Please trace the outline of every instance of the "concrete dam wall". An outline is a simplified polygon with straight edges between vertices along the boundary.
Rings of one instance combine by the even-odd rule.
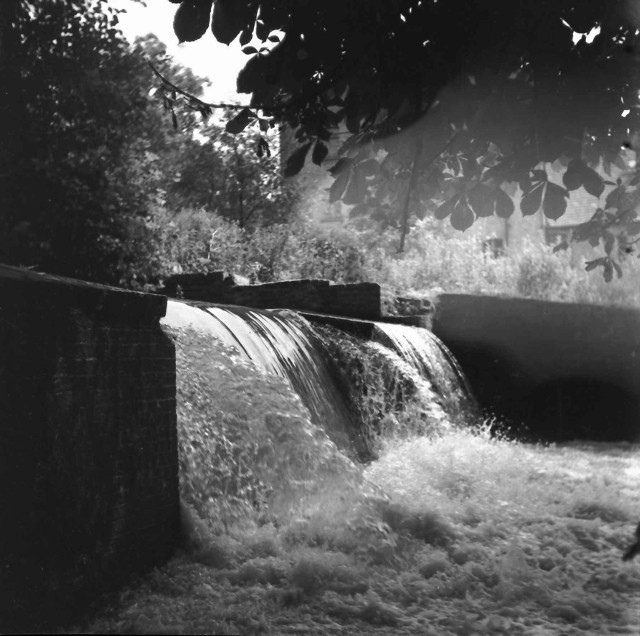
[[[524,433],[523,422],[534,437],[559,441],[573,439],[616,440],[638,441],[640,437],[640,310],[625,308],[472,295],[444,294],[437,299],[433,330],[453,352],[463,368],[478,399],[485,410],[508,422],[513,430]]]
[[[131,292],[0,266],[0,508],[2,515],[0,533],[0,631],[38,631],[38,621],[47,626],[47,616],[59,619],[135,574],[161,562],[173,550],[179,519],[174,344],[158,325],[166,309],[166,297]]]

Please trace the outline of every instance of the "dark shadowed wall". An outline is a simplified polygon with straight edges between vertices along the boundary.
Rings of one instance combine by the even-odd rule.
[[[89,602],[98,593],[114,588],[130,576],[166,559],[174,545],[179,519],[175,392],[175,353],[172,341],[160,330],[159,321],[166,309],[165,297],[135,293],[0,266],[0,599],[0,631],[46,627]]]
[[[433,330],[453,352],[466,374],[482,406],[511,423],[511,427],[524,432],[521,423],[526,424],[533,436],[548,440],[591,439],[605,441],[621,440],[640,441],[640,311],[636,309],[485,296],[442,294],[436,302]]]

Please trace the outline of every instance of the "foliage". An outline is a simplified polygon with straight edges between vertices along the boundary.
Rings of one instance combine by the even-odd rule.
[[[292,196],[273,163],[258,160],[242,141],[224,133],[221,125],[209,124],[204,143],[193,137],[199,122],[194,111],[181,115],[179,131],[168,126],[163,110],[174,116],[170,95],[162,95],[162,104],[150,93],[155,80],[154,70],[174,79],[194,95],[201,94],[202,80],[170,59],[163,44],[152,34],[139,39],[131,47],[118,29],[118,12],[101,0],[45,0],[39,3],[9,0],[0,7],[0,82],[15,88],[0,106],[3,122],[0,143],[0,190],[4,202],[0,222],[0,261],[101,282],[116,283],[143,289],[156,282],[163,266],[158,247],[163,241],[154,211],[168,203],[178,209],[185,205],[204,205],[243,224],[282,221],[290,216]]]
[[[594,216],[572,238],[602,243],[606,254],[589,267],[602,267],[607,280],[618,270],[614,246],[631,249],[640,229],[636,211],[639,182],[620,147],[635,151],[639,112],[635,73],[638,39],[638,14],[627,0],[545,0],[538,2],[503,0],[404,0],[400,2],[347,0],[320,2],[238,0],[218,0],[213,8],[211,30],[220,42],[229,43],[238,36],[249,59],[237,79],[238,92],[251,94],[250,106],[239,113],[232,127],[235,132],[275,117],[294,129],[298,147],[287,160],[286,175],[299,172],[309,155],[319,165],[327,154],[327,143],[338,128],[350,133],[331,172],[335,179],[329,198],[353,206],[355,211],[401,229],[401,251],[413,218],[434,215],[462,231],[484,216],[510,217],[515,205],[505,189],[516,183],[522,195],[520,207],[524,215],[541,212],[552,220],[562,216],[572,192],[583,188],[594,197]],[[213,0],[184,0],[178,8],[173,26],[180,40],[192,41],[206,34]],[[562,185],[549,179],[550,164],[562,170]],[[599,201],[606,183],[602,175],[616,187],[603,203]],[[614,165],[628,176],[615,175]]]
[[[631,257],[626,265],[627,275],[608,283],[580,269],[580,262],[573,264],[570,252],[552,253],[552,247],[528,242],[495,258],[474,235],[445,234],[433,218],[420,221],[409,236],[403,254],[397,254],[395,237],[391,230],[380,232],[347,227],[327,232],[300,222],[290,225],[258,226],[250,232],[203,210],[184,210],[173,216],[164,211],[158,212],[155,223],[161,236],[155,256],[162,277],[178,271],[201,272],[224,270],[245,276],[257,282],[301,278],[327,278],[340,282],[377,282],[383,286],[383,296],[410,295],[425,296],[446,292],[508,295],[559,301],[640,306],[640,263]]]
[[[292,186],[284,181],[277,160],[264,156],[258,156],[255,151],[263,138],[256,134],[238,138],[228,133],[219,125],[211,124],[199,130],[198,138],[183,138],[180,146],[171,158],[174,176],[166,186],[166,204],[169,209],[178,210],[185,208],[204,208],[224,218],[236,221],[241,228],[264,224],[283,223],[291,217],[295,196]]]
[[[128,224],[145,215],[147,194],[134,182],[123,177],[131,137],[144,127],[145,113],[148,103],[144,82],[140,81],[143,60],[131,55],[128,45],[117,29],[117,13],[99,0],[45,0],[41,2],[17,2],[13,15],[5,15],[2,24],[3,48],[0,52],[0,81],[16,90],[4,105],[1,147],[0,186],[4,199],[0,244],[0,257],[4,262],[38,267],[49,271],[116,283]]]

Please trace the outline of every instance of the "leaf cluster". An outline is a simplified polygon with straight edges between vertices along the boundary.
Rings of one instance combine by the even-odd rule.
[[[520,210],[526,215],[540,211],[551,221],[562,216],[572,192],[581,187],[597,198],[603,193],[603,176],[621,161],[621,146],[634,148],[639,112],[635,73],[639,33],[634,12],[624,0],[542,0],[538,2],[503,0],[403,0],[399,2],[346,0],[318,2],[291,0],[217,0],[213,8],[210,0],[185,0],[179,5],[174,26],[181,39],[198,39],[211,27],[214,37],[228,44],[239,35],[242,45],[257,40],[264,43],[246,50],[250,59],[238,76],[237,91],[251,94],[250,107],[233,128],[241,129],[250,123],[249,111],[256,108],[293,128],[298,145],[285,166],[290,176],[301,170],[310,151],[316,164],[325,160],[328,140],[340,129],[350,134],[339,150],[343,158],[331,169],[335,180],[330,197],[353,207],[353,215],[367,215],[406,234],[412,219],[434,214],[462,231],[480,218],[494,215],[508,219],[515,209],[510,193],[516,184],[521,194]],[[563,186],[549,179],[549,164],[562,165]],[[629,226],[615,240],[629,247],[636,226]],[[631,207],[616,213],[631,221]],[[267,46],[275,34],[285,34],[274,46]]]

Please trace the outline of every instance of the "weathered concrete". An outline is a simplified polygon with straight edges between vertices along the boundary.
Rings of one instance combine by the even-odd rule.
[[[526,423],[534,436],[555,440],[581,438],[634,441],[640,439],[640,310],[499,297],[444,294],[437,299],[433,330],[452,351],[462,366],[481,405],[487,410],[505,419],[522,432],[521,422]]]
[[[121,583],[129,576],[160,563],[173,549],[179,517],[174,345],[158,325],[166,309],[166,297],[137,293],[0,266],[0,513],[0,632],[48,629],[66,615],[83,608],[99,594]]]
[[[181,297],[188,300],[235,305],[264,309],[284,308],[302,311],[325,313],[369,320],[376,320],[382,316],[380,286],[372,283],[336,284],[328,280],[293,280],[252,285],[237,285],[231,276],[224,276],[220,271],[209,274],[192,274],[172,276],[165,281],[165,289],[168,296]]]

